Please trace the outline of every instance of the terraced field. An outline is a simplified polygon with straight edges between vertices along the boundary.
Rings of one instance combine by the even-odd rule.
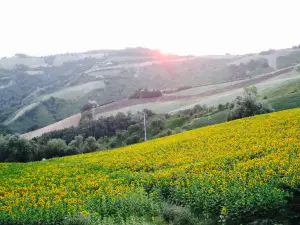
[[[77,215],[95,222],[91,224],[125,224],[132,215],[144,221],[136,224],[155,224],[162,214],[163,202],[183,206],[191,211],[192,215],[199,219],[214,218],[222,224],[244,224],[262,219],[269,219],[278,224],[285,218],[281,211],[286,208],[293,188],[300,187],[300,108],[238,120],[191,131],[143,143],[109,151],[60,158],[39,162],[22,164],[16,163],[0,163],[0,224],[62,224],[67,215]],[[291,187],[285,190],[282,185]]]

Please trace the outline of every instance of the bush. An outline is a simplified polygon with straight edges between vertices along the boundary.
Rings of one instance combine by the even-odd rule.
[[[129,134],[136,133],[142,130],[141,129],[141,128],[139,124],[133,124],[135,125],[130,125],[128,128],[128,130]]]
[[[183,131],[182,128],[178,127],[177,127],[172,131],[172,135],[173,134],[181,133]]]
[[[83,137],[80,135],[79,135],[75,137],[75,139],[70,142],[68,146],[68,150],[66,150],[70,153],[79,154],[79,153],[83,153]]]
[[[84,111],[83,113],[82,111],[80,122],[80,124],[83,124],[87,122],[92,120],[93,118],[93,113],[90,111]]]
[[[53,139],[48,141],[46,146],[45,148],[44,155],[43,153],[44,158],[50,158],[55,157],[64,156],[67,149],[67,146],[64,140],[60,139]]]
[[[16,135],[7,135],[5,136],[1,135],[0,138],[0,161],[15,162],[26,162],[31,161],[36,159],[37,155],[37,146],[35,142],[34,144],[34,141],[27,140]]]
[[[138,135],[134,135],[126,139],[126,143],[127,145],[134,144],[139,142],[140,138]]]
[[[75,215],[71,216],[68,216],[63,220],[62,225],[92,225],[92,222],[90,217],[81,215]]]
[[[189,209],[183,207],[172,205],[167,204],[163,204],[162,209],[163,218],[169,223],[171,224],[178,225],[194,225],[199,223],[197,219],[193,216]]]
[[[140,89],[139,89],[133,93],[133,94],[129,96],[130,99],[145,98],[154,98],[161,97],[162,95],[161,91],[157,90]]]
[[[100,145],[97,142],[95,138],[90,136],[91,137],[89,137],[85,140],[83,148],[83,152],[87,153],[92,152],[94,152],[100,149]]]
[[[167,129],[165,130],[164,130],[158,134],[158,137],[163,137],[168,136],[172,134],[172,130],[168,129]]]
[[[244,95],[243,97],[239,96],[233,102],[230,107],[231,110],[228,116],[228,120],[233,120],[237,119],[256,115],[260,114],[269,113],[274,111],[270,105],[266,102],[259,101],[257,98],[257,90],[254,86],[254,88],[246,88],[244,91]]]

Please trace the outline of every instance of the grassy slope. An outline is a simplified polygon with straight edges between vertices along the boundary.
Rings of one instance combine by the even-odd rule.
[[[275,97],[279,97],[284,95],[293,93],[294,92],[300,91],[300,78],[298,79],[294,79],[289,81],[289,80],[283,83],[279,86],[274,88],[271,90],[267,92],[266,91],[266,96],[269,98]]]
[[[212,114],[208,116],[200,117],[202,118],[197,118],[193,120],[189,123],[184,125],[183,128],[188,130],[193,129],[194,129],[210,125],[222,123],[227,121],[227,117],[229,112],[226,108],[226,110],[220,111]]]
[[[80,105],[73,101],[69,101],[61,99],[53,98],[52,97],[53,101],[50,99],[40,103],[34,108],[26,112],[16,120],[9,124],[8,128],[13,132],[22,133],[32,126],[36,124],[41,128],[54,123],[79,112],[80,110]]]
[[[280,208],[286,204],[285,197],[287,192],[279,189],[280,183],[294,186],[300,185],[299,172],[300,166],[299,155],[300,143],[296,136],[299,135],[300,109],[258,116],[195,130],[111,151],[101,152],[54,159],[44,162],[21,164],[12,163],[8,164],[0,164],[1,197],[0,201],[11,201],[12,209],[4,207],[0,214],[0,219],[5,222],[10,219],[27,223],[40,220],[46,223],[51,220],[58,221],[68,213],[87,215],[93,213],[114,218],[127,217],[134,214],[141,216],[155,217],[160,215],[159,211],[161,198],[166,198],[169,202],[190,206],[193,212],[199,215],[200,212],[215,213],[219,214],[220,210],[225,213],[228,224],[244,224],[258,218],[274,218],[279,215]]]
[[[273,98],[269,99],[268,101],[275,110],[276,111],[278,111],[286,109],[299,108],[300,106],[300,92],[295,92],[297,93],[291,93],[286,95]]]
[[[280,110],[296,108],[300,107],[300,79],[295,79],[291,80],[288,80],[280,85],[273,88],[273,89],[263,92],[262,95],[268,97],[268,101],[275,110],[276,111],[280,111]]]
[[[278,57],[277,60],[277,68],[279,69],[290,66],[294,65],[300,62],[300,51],[294,51],[287,55]]]

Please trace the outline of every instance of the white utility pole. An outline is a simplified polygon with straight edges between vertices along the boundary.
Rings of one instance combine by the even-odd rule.
[[[207,119],[210,120],[209,110],[209,106],[208,109]]]
[[[147,136],[146,123],[146,115],[144,111],[144,139],[145,143],[147,140]]]

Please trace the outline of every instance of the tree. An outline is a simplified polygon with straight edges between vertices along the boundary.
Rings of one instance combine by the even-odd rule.
[[[221,111],[225,109],[227,107],[225,105],[221,104],[218,105],[218,110]]]
[[[148,127],[147,127],[149,135],[150,134],[155,135],[159,133],[160,131],[164,129],[165,125],[165,121],[163,119],[159,118],[154,120],[153,120],[150,122]]]
[[[70,142],[68,146],[67,151],[70,155],[72,153],[74,154],[83,153],[83,137],[80,135],[79,135],[75,137],[75,139]]]
[[[144,108],[146,109],[143,110],[143,114],[144,112],[147,118],[148,118],[154,115],[155,115],[155,113],[149,109]]]
[[[252,85],[252,86],[242,88],[244,89],[244,95],[249,96],[253,95],[257,97],[258,91],[256,87]]]
[[[130,125],[128,128],[128,130],[129,134],[136,133],[142,131],[142,129],[140,125],[138,124],[133,124],[135,125]]]
[[[15,162],[27,162],[33,160],[35,160],[37,156],[37,145],[34,141],[30,141],[19,137],[20,136],[14,135],[1,135],[0,138],[0,161]]]
[[[5,136],[1,135],[0,136],[0,162],[3,162],[7,160],[5,159],[7,159],[9,155],[8,144],[8,140]]]
[[[98,150],[100,150],[101,147],[100,146],[97,142],[95,138],[90,136],[91,137],[89,137],[85,140],[83,148],[85,150],[83,150],[85,153],[94,152]]]
[[[127,138],[126,140],[126,144],[129,145],[134,144],[139,142],[140,138],[138,135],[134,135],[132,136]]]
[[[235,99],[231,106],[230,105],[231,110],[228,116],[228,120],[232,120],[256,115],[260,114],[269,113],[274,111],[270,105],[265,101],[260,101],[257,97],[257,91],[256,87],[252,86],[252,87],[244,89],[244,95],[243,97],[239,96]]]
[[[81,110],[81,112],[87,111],[91,110],[94,106],[93,104],[89,103],[84,105],[83,106]]]
[[[67,146],[64,140],[60,139],[53,139],[48,141],[46,147],[45,146],[44,158],[49,158],[63,156],[65,155],[65,152],[67,148]]]
[[[83,111],[81,114],[80,124],[83,124],[87,122],[92,120],[93,119],[93,115],[92,111]]]

